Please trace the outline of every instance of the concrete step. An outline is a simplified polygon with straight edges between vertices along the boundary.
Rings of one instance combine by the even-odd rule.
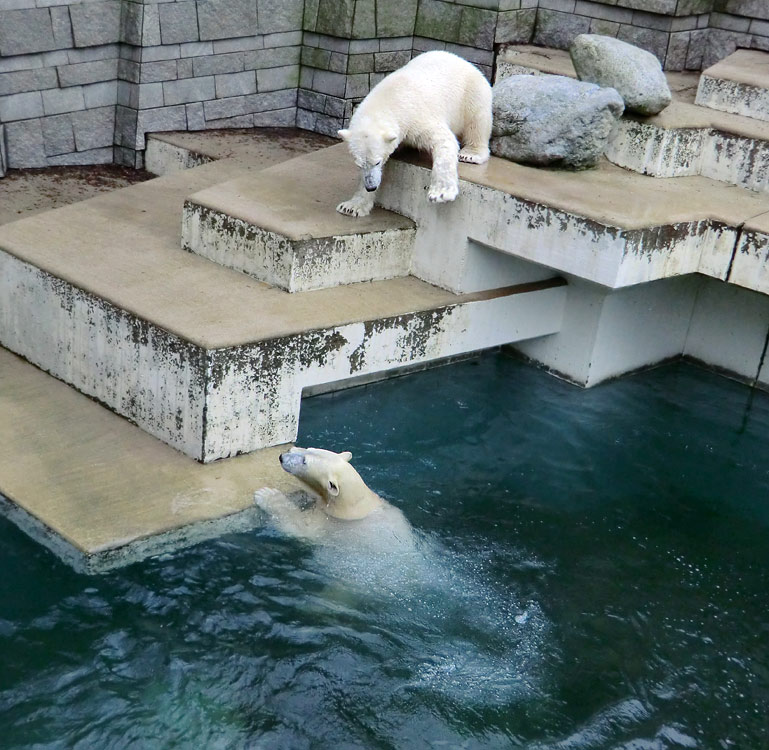
[[[756,191],[769,191],[769,124],[745,116],[709,108],[694,102],[699,79],[696,74],[668,73],[667,77],[673,96],[673,103],[657,116],[643,117],[627,113],[622,119],[606,150],[606,156],[613,163],[636,172],[664,178],[699,175]],[[532,72],[577,77],[567,52],[521,45],[506,48],[498,64],[498,78],[510,74]]]
[[[367,217],[355,219],[335,212],[340,196],[351,196],[357,187],[358,173],[343,144],[339,144],[250,175],[214,186],[193,195],[185,201],[182,225],[182,248],[290,292],[307,291],[345,284],[408,276],[415,228],[409,219],[377,208]]]
[[[23,530],[79,570],[93,574],[155,554],[230,532],[250,529],[261,523],[253,508],[253,491],[267,486],[292,494],[299,484],[279,468],[278,455],[282,448],[270,448],[231,460],[205,465],[184,456],[98,404],[7,351],[0,348],[0,489],[0,510]]]
[[[238,162],[225,159],[0,227],[0,344],[104,404],[187,455],[205,462],[294,440],[303,389],[389,371],[554,332],[560,327],[565,289],[560,282],[459,296],[410,277],[290,294],[181,250],[178,218],[186,195],[244,174]]]
[[[460,198],[450,206],[435,206],[413,197],[423,195],[430,178],[427,160],[412,151],[388,163],[386,176],[377,199],[386,208],[409,215],[417,224],[412,272],[420,278],[460,293],[486,285],[494,277],[500,284],[521,280],[516,266],[500,269],[498,255],[502,253],[613,289],[696,273],[729,282],[743,226],[769,215],[769,197],[702,177],[689,177],[661,180],[629,172],[604,161],[596,169],[574,172],[529,167],[493,157],[486,165],[460,165]]]
[[[699,105],[764,121],[769,121],[769,54],[759,50],[739,49],[732,54],[704,71],[700,79],[696,100]]]

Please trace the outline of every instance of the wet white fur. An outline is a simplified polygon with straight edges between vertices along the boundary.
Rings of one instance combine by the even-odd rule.
[[[437,203],[455,200],[458,193],[457,161],[482,164],[490,158],[488,146],[492,121],[490,86],[478,69],[460,57],[444,51],[431,51],[418,56],[402,68],[390,74],[371,90],[352,116],[349,129],[339,131],[361,172],[361,183],[354,196],[337,207],[338,212],[354,216],[367,216],[373,207],[375,191],[366,191],[366,185],[378,187],[384,165],[389,157],[401,143],[430,153],[433,161],[431,182],[427,200]]]

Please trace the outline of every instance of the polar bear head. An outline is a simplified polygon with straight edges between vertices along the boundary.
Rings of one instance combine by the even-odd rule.
[[[356,520],[366,517],[385,502],[369,489],[356,470],[349,464],[353,454],[348,452],[338,453],[322,449],[293,447],[290,451],[280,455],[280,462],[283,469],[297,478],[320,496],[323,510],[330,516],[346,520]]]
[[[397,130],[391,126],[377,124],[371,118],[365,117],[351,123],[350,129],[344,129],[337,131],[339,136],[346,142],[353,159],[363,175],[363,183],[366,190],[371,192],[377,189],[381,181],[383,167],[389,157],[397,147],[400,141]]]

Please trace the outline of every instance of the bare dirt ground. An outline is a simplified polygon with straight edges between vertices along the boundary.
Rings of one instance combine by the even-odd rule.
[[[0,225],[38,213],[80,201],[155,177],[147,171],[109,165],[97,166],[10,170],[0,181]],[[212,159],[241,158],[265,167],[335,143],[333,139],[307,131],[291,128],[261,128],[194,132],[180,132],[159,134],[163,139]]]

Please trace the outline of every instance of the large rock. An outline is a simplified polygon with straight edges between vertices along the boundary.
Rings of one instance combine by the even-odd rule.
[[[615,90],[554,75],[512,75],[498,82],[493,88],[493,112],[494,118],[490,148],[495,155],[514,161],[579,169],[593,167],[603,153],[614,126],[624,110],[623,100]]]
[[[621,40],[601,35],[583,34],[576,37],[569,49],[572,61],[578,76],[581,80],[616,89],[622,97],[627,109],[643,115],[655,115],[671,103],[671,92],[659,61],[653,54]]]

